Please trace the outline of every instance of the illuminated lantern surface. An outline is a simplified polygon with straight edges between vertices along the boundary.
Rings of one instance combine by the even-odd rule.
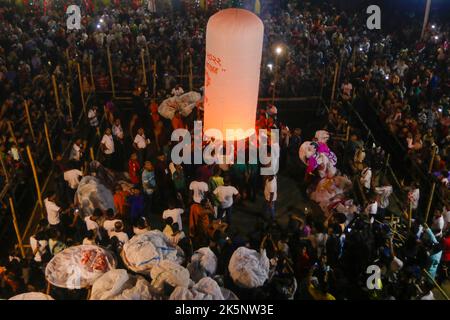
[[[226,141],[226,129],[243,131],[230,140],[240,140],[249,136],[248,131],[255,128],[256,112],[257,105],[264,30],[263,23],[256,15],[249,11],[241,9],[225,9],[213,15],[208,21],[206,33],[205,86],[204,109],[204,129],[219,129]]]

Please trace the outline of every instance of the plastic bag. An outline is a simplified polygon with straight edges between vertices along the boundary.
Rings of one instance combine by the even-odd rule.
[[[192,280],[196,282],[205,277],[210,277],[215,275],[217,267],[218,260],[216,256],[209,247],[206,247],[198,249],[191,258],[191,262],[188,264],[187,268],[191,275]]]
[[[99,208],[105,211],[110,208],[115,210],[113,194],[108,188],[101,183],[99,179],[91,176],[84,176],[80,182],[75,196],[75,200],[78,204],[84,216],[92,215],[95,208]]]
[[[181,248],[173,246],[165,235],[160,230],[152,230],[142,234],[136,235],[127,242],[123,247],[121,254],[124,263],[132,271],[148,275],[153,267],[164,260],[169,260],[174,262],[180,264],[184,261],[184,254]]]
[[[231,277],[237,286],[245,288],[254,288],[262,286],[268,278],[269,274],[269,261],[264,250],[263,250],[261,254],[254,250],[243,247],[239,247],[233,254],[230,260],[228,268]]]
[[[177,287],[188,287],[191,283],[189,271],[185,268],[174,262],[169,260],[163,260],[152,268],[150,275],[152,279],[151,285],[154,290],[162,295],[166,294],[164,293],[165,289],[169,286],[174,288]]]

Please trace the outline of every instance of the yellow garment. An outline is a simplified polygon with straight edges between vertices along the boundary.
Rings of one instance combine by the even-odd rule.
[[[323,300],[321,301],[327,300],[329,301],[336,300],[334,296],[328,293],[325,294],[318,290],[311,284],[310,284],[308,288],[308,291],[315,301],[316,300]]]
[[[207,7],[206,1],[208,0],[200,0],[200,7],[204,10],[206,10],[206,5]]]
[[[259,0],[256,0],[255,3],[254,10],[255,14],[260,15],[261,11],[261,4]]]

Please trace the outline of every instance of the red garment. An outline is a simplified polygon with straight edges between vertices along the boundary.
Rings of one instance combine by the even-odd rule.
[[[138,161],[136,160],[132,160],[130,159],[128,164],[129,170],[130,179],[133,184],[137,184],[139,183],[139,179],[138,174],[140,169],[140,165]]]
[[[443,254],[442,261],[445,262],[450,262],[450,236],[448,236],[444,238],[443,243]]]

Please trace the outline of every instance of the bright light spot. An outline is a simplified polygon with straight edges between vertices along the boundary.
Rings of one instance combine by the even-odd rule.
[[[99,24],[97,24],[97,28],[100,29],[101,27],[101,25]]]
[[[275,51],[277,55],[280,55],[282,53],[282,49],[279,45],[278,47],[276,47]]]
[[[436,25],[432,25],[431,28],[434,29],[436,28]]]
[[[105,22],[104,21],[102,17],[99,21],[101,23]]]
[[[360,46],[359,51],[361,51],[362,53],[363,49],[362,46],[361,48]]]
[[[271,72],[273,69],[273,64],[269,63],[268,65],[267,63],[267,66]]]
[[[385,78],[387,80],[389,80],[389,75],[386,75]]]
[[[436,40],[440,39],[438,38],[440,37],[436,35],[434,38]]]

